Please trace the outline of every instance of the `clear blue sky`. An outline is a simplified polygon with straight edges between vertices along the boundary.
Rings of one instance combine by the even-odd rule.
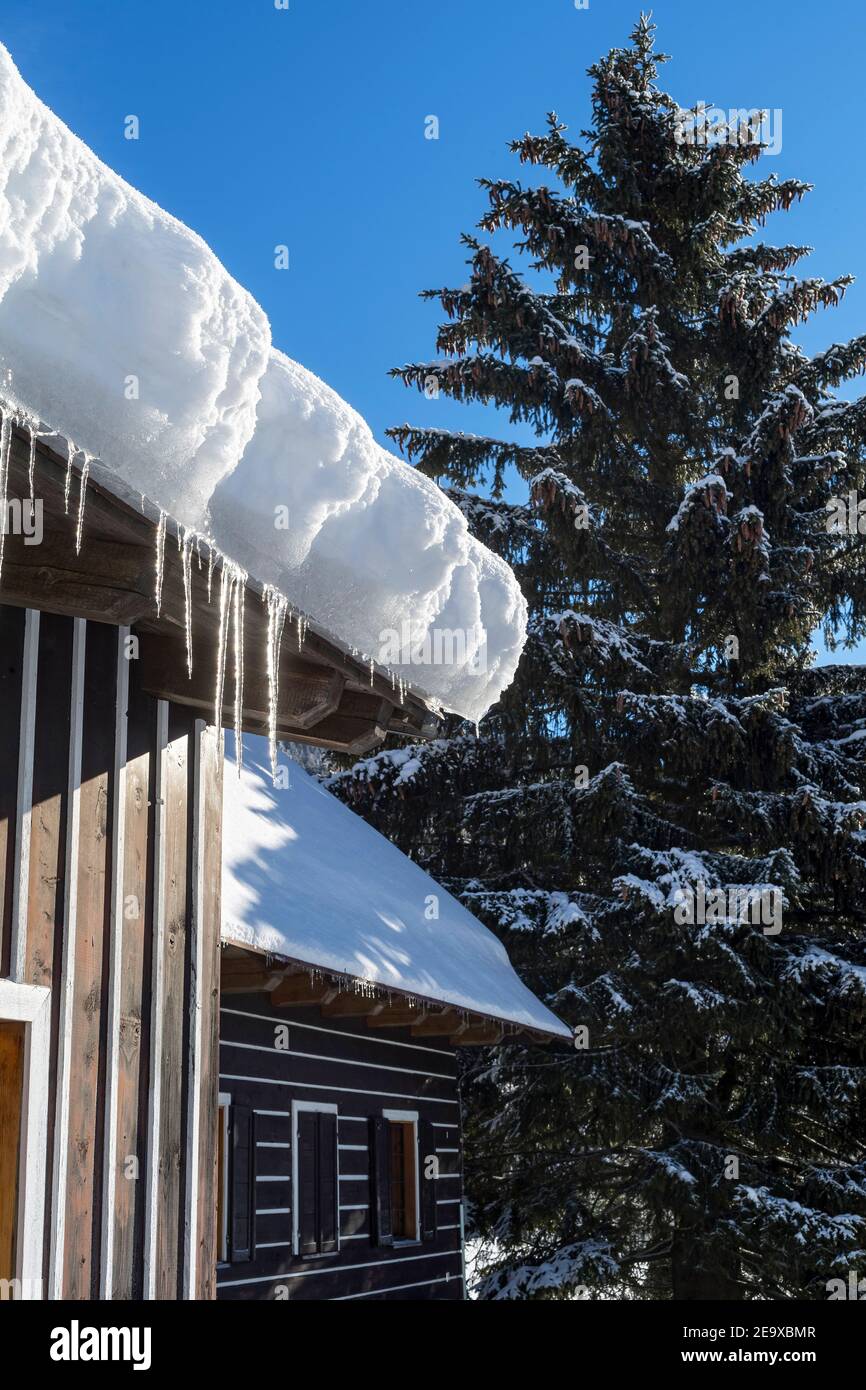
[[[469,429],[486,429],[482,411],[419,398],[385,376],[389,366],[432,355],[436,308],[419,303],[418,289],[466,280],[458,233],[472,228],[485,203],[473,179],[517,173],[505,142],[528,129],[540,129],[551,107],[576,131],[589,122],[587,66],[614,44],[624,43],[641,7],[637,0],[591,0],[583,11],[570,0],[293,0],[282,11],[270,0],[3,0],[0,35],[33,88],[99,155],[145,193],[198,231],[266,309],[276,344],[324,378],[367,417],[376,433],[406,419]],[[813,245],[808,274],[858,276],[841,309],[817,316],[800,336],[807,349],[866,331],[866,197],[861,114],[866,13],[862,0],[765,0],[698,7],[688,0],[660,0],[653,6],[661,47],[672,56],[662,80],[682,104],[781,108],[784,143],[768,167],[815,182],[816,192],[793,212],[770,221],[768,238]],[[273,269],[273,248],[280,242],[290,247],[291,270]],[[424,139],[424,118],[432,113],[441,122],[438,141]],[[124,117],[139,116],[141,139],[123,139]]]

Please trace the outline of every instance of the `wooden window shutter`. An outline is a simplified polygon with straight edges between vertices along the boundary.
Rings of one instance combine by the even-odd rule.
[[[298,1147],[296,1170],[299,1190],[293,1195],[298,1211],[298,1251],[300,1255],[316,1255],[319,1251],[318,1179],[319,1159],[319,1116],[317,1112],[303,1110],[298,1113],[296,1142]]]
[[[254,1258],[255,1153],[254,1126],[254,1116],[249,1106],[235,1105],[231,1109],[232,1127],[231,1219],[231,1249],[230,1258],[232,1263],[246,1262]]]
[[[428,1172],[433,1173],[437,1172],[436,1157],[436,1132],[431,1121],[422,1118],[419,1123],[419,1173],[420,1195],[421,1237],[424,1241],[436,1239],[437,1231],[437,1206],[438,1186],[435,1176],[427,1176]]]
[[[319,1162],[318,1167],[319,1243],[320,1254],[336,1253],[338,1247],[339,1219],[337,1125],[337,1116],[330,1112],[319,1112],[318,1117],[319,1124],[318,1133]]]
[[[371,1198],[370,1213],[372,1224],[372,1239],[375,1244],[381,1246],[393,1246],[388,1125],[382,1116],[371,1116],[370,1121],[370,1132]]]
[[[0,1279],[11,1280],[15,1278],[16,1230],[18,1216],[19,1146],[24,1077],[25,1037],[24,1024],[4,1020],[0,1022]]]

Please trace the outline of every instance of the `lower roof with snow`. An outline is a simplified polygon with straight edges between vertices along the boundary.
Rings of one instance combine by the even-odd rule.
[[[572,1032],[533,995],[516,974],[500,941],[451,895],[295,763],[286,761],[284,775],[272,783],[266,739],[245,737],[243,767],[238,773],[232,736],[226,735],[223,819],[222,940],[411,995],[554,1036],[570,1038]],[[438,904],[438,917],[430,915],[433,903]]]

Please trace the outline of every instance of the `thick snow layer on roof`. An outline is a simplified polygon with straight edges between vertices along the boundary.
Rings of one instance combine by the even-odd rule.
[[[15,398],[68,439],[128,475],[126,480],[187,524],[203,525],[208,498],[220,477],[230,470],[254,431],[259,378],[266,368],[271,339],[267,319],[252,297],[229,276],[203,241],[114,174],[40,102],[20,77],[6,49],[0,46],[0,354]]]
[[[220,545],[260,580],[273,584],[327,627],[464,716],[477,720],[512,681],[525,638],[526,602],[509,567],[470,535],[464,515],[432,481],[377,444],[367,423],[327,385],[286,356],[273,350],[262,383],[255,432],[238,465],[218,484],[211,501],[211,521]],[[288,526],[274,527],[274,504],[288,508]]]
[[[254,299],[232,279],[202,240],[111,171],[37,99],[0,44],[0,366],[3,395],[95,458],[183,524],[200,532],[256,578],[279,587],[289,600],[344,641],[470,720],[479,718],[512,680],[525,638],[526,605],[510,569],[470,536],[464,516],[434,484],[377,444],[364,420],[321,381],[272,347],[269,320]]]
[[[231,735],[226,735],[223,820],[222,937],[228,940],[359,979],[568,1038],[571,1032],[521,982],[497,938],[421,869],[293,762],[287,762],[289,786],[272,785],[266,739],[251,736],[244,739],[244,766],[238,777]],[[428,918],[432,901],[438,900],[438,918]]]

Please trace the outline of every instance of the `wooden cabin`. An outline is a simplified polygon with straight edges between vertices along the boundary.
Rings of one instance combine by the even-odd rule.
[[[571,1033],[520,982],[498,940],[428,875],[294,764],[284,764],[274,784],[263,739],[246,739],[241,774],[227,734],[223,813],[220,1113],[224,1157],[220,1164],[217,1297],[229,1299],[464,1298],[462,1137],[456,1049],[522,1035],[542,1042]]]
[[[0,1296],[34,1298],[462,1297],[459,1108],[454,1050],[518,1026],[495,1014],[456,1008],[445,990],[389,987],[358,958],[352,968],[325,945],[292,957],[290,927],[239,922],[221,953],[225,779],[221,725],[262,736],[276,698],[276,733],[284,739],[360,754],[392,732],[423,739],[436,728],[436,718],[418,693],[403,689],[314,626],[285,622],[277,692],[267,670],[268,614],[260,585],[243,579],[244,682],[236,691],[230,659],[220,709],[216,711],[221,572],[198,554],[187,572],[170,523],[141,498],[92,472],[87,491],[85,539],[76,551],[75,518],[84,481],[63,453],[13,432],[5,497],[26,499],[34,463],[44,531],[38,546],[19,533],[4,535],[0,590]],[[293,863],[281,854],[257,865],[264,884],[276,863]],[[160,556],[161,600],[154,601],[155,556]],[[185,633],[192,630],[193,667],[188,675]],[[439,1178],[424,1176],[428,1156],[439,1164]]]

